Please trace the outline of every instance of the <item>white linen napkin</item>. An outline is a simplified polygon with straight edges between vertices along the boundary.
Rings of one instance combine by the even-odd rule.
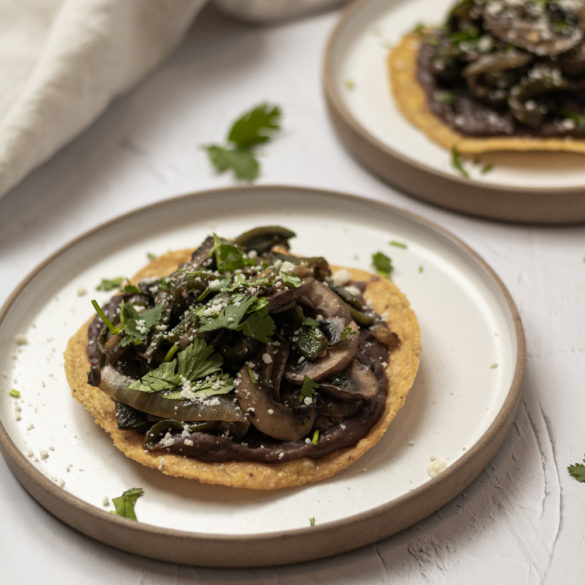
[[[180,42],[192,21],[206,0],[0,0],[0,197],[16,184],[31,170],[43,162],[91,123],[113,99],[125,92],[166,57]]]

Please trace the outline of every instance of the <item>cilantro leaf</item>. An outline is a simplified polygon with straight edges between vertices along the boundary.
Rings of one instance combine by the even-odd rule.
[[[243,322],[241,329],[243,333],[247,336],[267,344],[270,340],[270,337],[274,334],[276,327],[274,321],[270,316],[267,309],[265,307],[253,313]]]
[[[301,286],[302,280],[301,278],[287,273],[283,271],[280,271],[280,276],[284,284],[290,287],[297,288]]]
[[[170,390],[181,384],[181,379],[179,375],[175,373],[176,360],[169,362],[163,362],[155,369],[148,372],[139,380],[134,381],[130,386],[131,389],[139,390],[145,392],[158,392],[164,390]]]
[[[101,291],[111,291],[116,289],[120,287],[127,279],[126,277],[116,277],[111,279],[103,278],[100,283],[96,286],[96,290]]]
[[[258,177],[260,169],[260,165],[252,150],[243,148],[230,148],[217,145],[211,145],[202,147],[207,151],[210,160],[219,174],[229,170],[233,172],[236,178],[248,181],[253,181]]]
[[[240,148],[248,148],[255,145],[267,142],[271,139],[271,133],[280,128],[281,109],[277,106],[270,106],[264,103],[243,114],[240,118],[235,121],[228,135],[228,141]]]
[[[138,498],[144,493],[142,488],[132,488],[123,492],[122,496],[112,498],[112,502],[115,508],[115,514],[127,518],[134,520],[138,520],[135,513],[135,504]]]
[[[302,322],[301,324],[308,327],[313,328],[317,328],[320,326],[320,322],[317,320],[310,317],[305,317]]]
[[[462,161],[461,156],[459,152],[455,146],[451,150],[451,166],[461,174],[464,178],[470,178],[469,172],[465,168]]]
[[[188,397],[195,399],[229,393],[234,387],[233,379],[229,374],[225,373],[220,374],[214,373],[201,380],[191,381],[188,392],[183,389],[163,395],[164,399],[184,399]]]
[[[348,335],[355,335],[356,331],[351,327],[347,327],[342,330],[341,334],[340,341],[344,341],[347,339]]]
[[[126,336],[122,341],[122,345],[128,345],[131,343],[140,343],[145,341],[151,328],[158,322],[162,311],[162,306],[156,306],[140,312],[131,304],[126,303],[122,303],[120,307],[120,314],[121,320],[124,325],[124,332]]]
[[[213,346],[209,346],[202,338],[196,337],[193,343],[177,354],[177,374],[189,380],[195,380],[209,375],[221,369],[223,363],[223,359],[221,355],[215,352]]]
[[[201,316],[201,332],[211,331],[223,328],[240,331],[246,335],[260,341],[267,342],[275,330],[275,325],[266,308],[267,300],[263,298],[258,298],[257,295],[249,296],[242,294],[237,294],[232,297],[230,302],[215,316],[211,317]],[[248,318],[244,321],[245,314],[249,314]]]
[[[234,245],[224,241],[215,234],[213,234],[214,245],[209,254],[211,256],[215,254],[215,257],[218,271],[222,273],[239,269],[257,263],[252,259],[247,257]]]
[[[372,255],[372,265],[376,271],[379,276],[386,278],[390,278],[390,275],[393,270],[392,260],[388,256],[381,252],[377,252]]]
[[[213,144],[202,147],[206,151],[211,162],[219,173],[231,170],[237,179],[253,181],[258,177],[260,170],[260,165],[254,154],[253,147],[259,144],[265,143],[271,139],[273,132],[280,128],[281,109],[277,106],[272,106],[264,103],[246,112],[234,122],[227,136],[228,145],[221,145]]]
[[[299,396],[299,403],[304,402],[306,398],[312,399],[315,393],[315,391],[320,385],[307,376],[304,376],[303,383]]]
[[[570,475],[578,481],[585,483],[585,456],[582,463],[578,463],[568,466],[568,471]]]
[[[155,369],[148,372],[140,379],[131,384],[129,388],[146,392],[157,392],[165,390],[171,390],[182,384],[185,379],[192,382],[211,375],[221,369],[223,362],[222,356],[214,351],[213,346],[209,346],[202,338],[196,337],[194,342],[177,354],[177,358],[169,362],[163,362]]]

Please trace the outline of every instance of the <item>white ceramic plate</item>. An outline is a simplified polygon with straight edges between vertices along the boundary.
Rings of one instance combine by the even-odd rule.
[[[325,59],[325,89],[330,108],[346,127],[351,126],[376,149],[382,158],[396,158],[427,175],[429,187],[414,185],[411,179],[396,172],[385,174],[383,163],[374,161],[375,155],[354,138],[347,138],[347,128],[341,133],[345,143],[364,164],[391,182],[419,196],[455,209],[484,216],[521,221],[572,222],[585,220],[585,175],[583,171],[584,155],[568,153],[492,153],[479,156],[483,165],[466,164],[472,180],[466,180],[451,166],[450,153],[436,145],[407,121],[398,109],[391,94],[386,62],[389,49],[418,24],[441,25],[455,0],[363,0],[352,5],[345,11],[331,36]],[[473,202],[475,192],[491,195],[491,205]],[[467,189],[461,196],[461,201],[454,199],[453,189]],[[494,166],[491,172],[482,175],[481,168],[488,164]],[[564,214],[558,207],[567,207]]]
[[[485,466],[503,440],[518,400],[526,350],[517,310],[502,284],[485,263],[453,236],[426,221],[392,207],[331,192],[283,187],[250,187],[219,190],[177,198],[130,213],[79,238],[48,259],[21,284],[0,313],[0,445],[9,464],[24,486],[48,509],[82,531],[121,548],[163,559],[214,565],[272,564],[312,558],[351,549],[391,534],[436,509],[459,492]],[[394,280],[410,299],[420,321],[423,349],[420,371],[406,404],[382,441],[358,463],[332,479],[312,486],[269,493],[215,487],[167,477],[137,465],[121,455],[78,403],[72,399],[63,370],[63,351],[68,339],[92,313],[89,299],[105,300],[108,294],[94,290],[102,278],[130,275],[147,262],[147,254],[197,246],[212,230],[229,238],[255,225],[284,224],[298,234],[291,247],[295,253],[326,256],[332,263],[369,269],[371,254],[381,249],[394,260]],[[112,515],[107,501],[132,486],[145,488],[137,506],[138,524]],[[409,503],[414,507],[408,518],[392,520],[397,503]],[[273,548],[272,556],[259,557],[252,550],[261,539]],[[430,466],[444,462],[447,468],[433,479],[429,474]],[[389,245],[391,239],[407,244],[405,249]],[[352,539],[342,534],[362,525]],[[18,389],[21,398],[10,397],[10,389]]]

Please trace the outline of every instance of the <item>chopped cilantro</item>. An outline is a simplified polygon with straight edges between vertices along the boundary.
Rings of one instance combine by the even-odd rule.
[[[235,121],[228,135],[228,141],[241,148],[246,148],[269,141],[272,137],[272,133],[280,128],[281,109],[277,106],[270,106],[265,103],[254,108],[242,115],[239,119]]]
[[[316,328],[320,326],[320,322],[317,320],[310,317],[305,317],[302,322],[302,326],[307,326],[312,328]]]
[[[303,384],[299,396],[299,403],[304,401],[307,397],[308,398],[312,399],[315,393],[315,391],[320,385],[307,376],[305,376],[303,380]]]
[[[203,146],[207,152],[210,160],[215,167],[218,173],[222,173],[228,170],[232,170],[236,178],[252,182],[258,177],[260,169],[260,165],[251,149],[232,148],[215,145]]]
[[[135,512],[135,505],[138,498],[143,495],[144,492],[142,488],[132,488],[123,492],[122,496],[111,498],[115,508],[115,514],[133,520],[137,520]]]
[[[155,369],[150,371],[139,380],[132,383],[129,388],[146,392],[158,392],[164,390],[171,390],[181,385],[185,380],[192,382],[209,376],[220,370],[223,363],[222,355],[215,353],[213,346],[208,346],[202,338],[196,337],[193,343],[177,354],[177,358],[171,361],[164,361]],[[225,378],[223,386],[229,382]],[[199,390],[208,390],[202,387]],[[194,388],[195,393],[198,390]]]
[[[96,286],[96,290],[101,291],[111,291],[116,289],[120,287],[128,279],[125,277],[117,277],[111,279],[103,278],[100,283]]]
[[[345,86],[348,90],[352,91],[355,89],[356,85],[354,81],[350,80],[346,80],[345,85]]]
[[[389,245],[400,248],[405,249],[407,249],[407,244],[399,241],[393,240],[389,242]]]
[[[492,164],[485,164],[481,169],[481,174],[486,174],[492,171],[494,167],[493,166]]]
[[[420,273],[423,273],[424,269],[424,268],[421,264],[418,269],[419,274]]]
[[[181,384],[181,377],[175,372],[176,364],[176,360],[168,362],[163,362],[155,369],[148,372],[139,380],[134,381],[130,386],[131,389],[154,393],[164,390],[170,390],[175,388]]]
[[[10,396],[14,398],[20,398],[21,394],[20,391],[19,391],[15,389],[11,389],[9,393]]]
[[[309,520],[310,526],[315,526],[316,521],[314,516],[312,517],[310,517]]]
[[[173,344],[169,350],[168,350],[163,359],[164,362],[168,362],[172,360],[172,359],[176,353],[178,351],[179,347],[177,344]]]
[[[170,290],[170,289],[172,285],[170,278],[166,277],[161,277],[158,282],[158,286],[160,290],[166,291]]]
[[[260,165],[254,154],[253,147],[267,142],[271,139],[274,132],[280,128],[281,111],[278,106],[272,106],[265,103],[253,108],[244,114],[234,122],[227,136],[228,145],[209,145],[202,148],[207,151],[210,160],[219,173],[231,170],[238,179],[253,181],[259,176]]]
[[[578,463],[568,466],[568,471],[571,476],[578,481],[585,483],[585,456],[582,463]]]
[[[311,441],[313,445],[317,445],[319,441],[319,429],[315,429],[313,433]]]
[[[251,314],[243,323],[241,327],[242,332],[249,337],[265,343],[269,342],[276,329],[275,323],[270,316],[267,309],[265,307]]]
[[[121,302],[120,309],[120,317],[124,327],[125,338],[121,341],[122,345],[137,344],[145,341],[151,328],[156,324],[160,317],[162,310],[162,306],[156,306],[139,312],[133,304]]]
[[[254,372],[250,366],[247,367],[248,374],[252,383],[255,384],[257,384],[257,380]]]
[[[231,298],[229,303],[215,316],[211,317],[204,316],[201,311],[196,312],[201,318],[200,332],[211,331],[223,328],[235,330],[242,330],[245,335],[266,343],[275,330],[275,325],[266,308],[266,298],[257,298],[257,295],[249,296],[242,294],[236,294]],[[245,314],[249,314],[248,318],[244,321]]]
[[[346,340],[349,334],[350,335],[355,335],[356,331],[351,327],[347,327],[342,330],[340,339],[342,342]]]
[[[221,369],[223,363],[223,359],[220,354],[216,353],[213,347],[208,345],[202,338],[196,337],[193,343],[177,354],[177,374],[189,380],[195,380],[209,375]]]
[[[450,104],[454,102],[454,95],[453,93],[449,91],[443,90],[444,91],[439,91],[434,94],[435,99],[440,103],[446,104]]]
[[[148,260],[151,261],[156,259],[157,257],[157,255],[153,253],[149,252],[147,252],[146,255]]]
[[[391,259],[388,256],[381,252],[377,252],[372,255],[372,265],[378,275],[385,278],[390,278],[390,275],[393,270],[393,267]]]
[[[562,112],[563,118],[566,120],[570,120],[574,121],[577,130],[581,130],[585,129],[585,115],[577,113],[569,112]]]
[[[234,245],[224,241],[215,234],[213,233],[214,245],[209,254],[210,256],[215,255],[216,262],[218,271],[221,273],[232,271],[251,265],[255,264],[254,260],[246,256]]]
[[[234,386],[233,379],[228,373],[219,374],[215,373],[203,379],[190,382],[188,388],[195,398],[202,398],[230,393]],[[163,398],[170,399],[185,399],[183,389],[171,393],[165,394]]]
[[[470,177],[469,172],[465,168],[461,159],[461,155],[455,146],[451,150],[451,163],[452,167],[460,173],[463,177],[468,178]]]
[[[96,300],[92,298],[91,303],[94,308],[96,312],[112,334],[118,334],[122,329],[122,327],[118,327],[114,326],[112,322],[108,318],[103,311]]]
[[[280,271],[280,276],[285,285],[290,287],[297,288],[301,286],[302,280],[301,278],[287,273],[283,271]]]

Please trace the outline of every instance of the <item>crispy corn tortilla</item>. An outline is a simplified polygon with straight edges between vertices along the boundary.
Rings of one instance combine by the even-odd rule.
[[[585,153],[585,140],[565,138],[489,137],[484,138],[468,137],[456,132],[438,117],[429,109],[425,92],[417,78],[417,58],[422,39],[420,34],[413,33],[405,36],[397,46],[388,54],[387,63],[392,92],[396,102],[405,117],[415,126],[425,133],[432,141],[449,150],[455,148],[462,154],[470,155],[498,151],[561,151]]]
[[[89,364],[86,352],[89,321],[71,338],[65,352],[65,370],[73,395],[112,438],[116,447],[126,456],[141,464],[172,476],[198,480],[205,483],[262,490],[270,490],[302,485],[322,480],[331,476],[352,464],[378,442],[403,404],[417,372],[420,352],[420,337],[417,319],[404,294],[391,282],[357,269],[349,269],[354,280],[370,281],[364,295],[379,315],[386,315],[389,326],[401,339],[401,346],[392,353],[389,365],[386,370],[389,382],[388,394],[383,414],[367,435],[351,448],[345,448],[318,459],[305,458],[288,462],[270,464],[238,461],[211,463],[173,454],[149,452],[142,447],[143,436],[136,432],[118,429],[114,403],[108,395],[87,383]],[[145,278],[168,274],[190,258],[191,251],[185,250],[169,253],[154,260],[134,276],[132,280],[135,284]]]

